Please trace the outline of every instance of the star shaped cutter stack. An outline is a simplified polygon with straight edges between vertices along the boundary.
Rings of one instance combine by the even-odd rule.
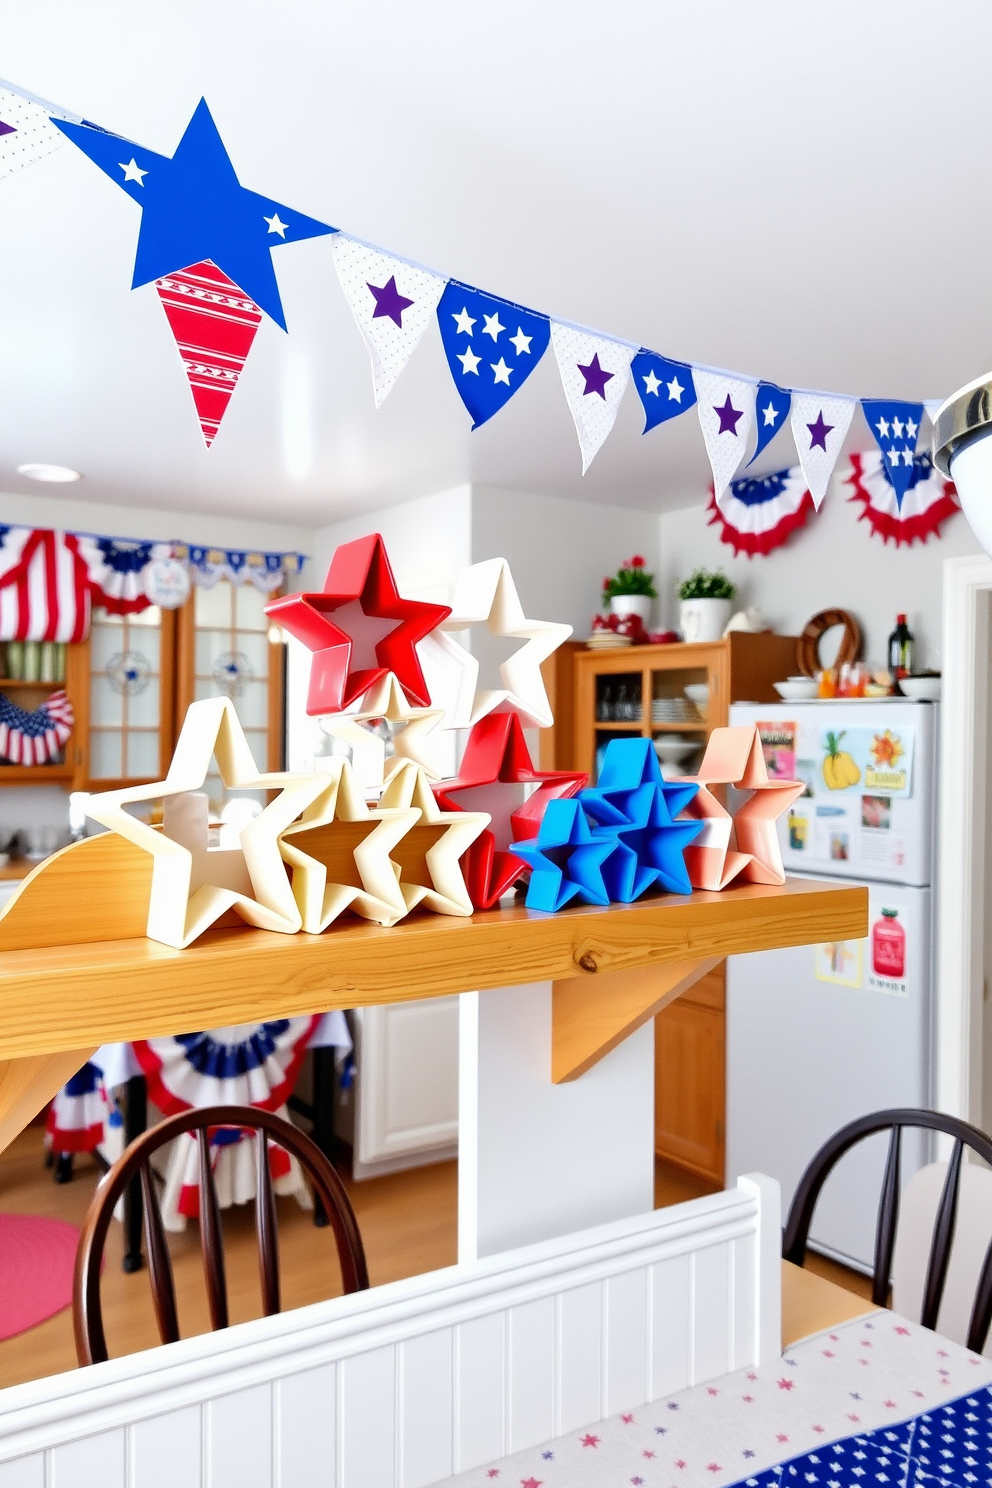
[[[686,808],[686,815],[704,822],[701,836],[686,851],[686,861],[693,889],[721,890],[738,878],[745,882],[780,885],[786,881],[776,826],[777,821],[806,789],[804,782],[769,777],[756,725],[714,729],[710,735],[698,776],[691,778],[700,788]],[[712,790],[714,786],[730,787],[750,795],[734,812],[727,809]]]
[[[555,912],[572,902],[606,906],[612,897],[605,879],[604,866],[617,849],[616,839],[609,835],[593,833],[581,805],[581,798],[552,800],[548,803],[535,838],[513,843],[510,850],[532,870],[526,896],[527,908]]]
[[[390,855],[422,815],[418,807],[370,808],[358,787],[349,761],[343,756],[330,761],[330,769],[320,777],[323,787],[304,809],[299,820],[285,828],[279,837],[279,849],[292,874],[292,894],[305,932],[318,935],[347,911],[385,926],[392,926],[405,916],[409,908],[400,886],[400,868]]]
[[[393,673],[407,701],[419,708],[430,708],[430,697],[416,646],[451,614],[450,606],[405,599],[399,595],[381,535],[373,534],[339,546],[333,556],[322,592],[293,594],[267,604],[265,613],[313,652],[307,708],[311,717],[345,712]]]
[[[221,697],[194,702],[189,709],[165,780],[90,796],[86,809],[89,817],[148,852],[154,858],[146,934],[152,939],[182,950],[231,910],[253,927],[285,933],[296,933],[303,923],[280,857],[278,837],[322,791],[324,776],[307,773],[259,773],[230,698]],[[276,790],[280,793],[240,833],[239,849],[208,849],[204,836],[206,808],[195,802],[174,800],[201,791],[214,757],[226,788],[255,791]],[[164,799],[166,828],[163,832],[125,810],[126,806]]]
[[[408,701],[394,673],[390,672],[361,698],[348,712],[322,716],[319,725],[324,732],[346,744],[351,749],[351,762],[358,786],[366,795],[378,797],[394,772],[405,762],[417,764],[433,779],[440,779],[441,772],[435,762],[430,735],[443,718],[443,709],[413,707]],[[387,759],[385,739],[370,726],[381,721],[389,726],[394,754]]]
[[[541,772],[533,767],[518,713],[489,713],[475,724],[469,735],[457,778],[444,780],[432,788],[439,805],[451,813],[466,809],[456,798],[465,793],[467,810],[482,809],[492,817],[491,826],[482,831],[463,859],[465,879],[473,905],[478,909],[492,909],[528,868],[526,863],[511,850],[511,843],[536,837],[547,802],[576,795],[587,782],[584,772]],[[528,796],[519,787],[533,785],[538,788]]]
[[[457,582],[449,617],[417,647],[432,696],[444,710],[447,728],[470,728],[482,718],[494,712],[517,712],[525,727],[548,728],[554,721],[541,672],[541,664],[572,634],[571,625],[526,619],[506,559],[496,558],[475,564],[462,571]],[[479,661],[454,638],[454,633],[485,624],[491,636],[524,642],[500,667],[501,689],[479,688]]]
[[[441,914],[468,916],[473,912],[472,900],[466,883],[461,861],[492,820],[487,812],[442,811],[434,795],[429,777],[422,767],[409,760],[397,761],[380,801],[380,810],[419,808],[420,817],[394,849],[394,857],[400,872],[399,886],[409,911],[419,907]]]

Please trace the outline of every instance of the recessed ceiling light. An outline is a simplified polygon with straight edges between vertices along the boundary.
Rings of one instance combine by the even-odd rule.
[[[57,465],[42,463],[28,463],[17,466],[17,473],[34,480],[52,483],[67,483],[81,480],[81,473],[73,469]]]

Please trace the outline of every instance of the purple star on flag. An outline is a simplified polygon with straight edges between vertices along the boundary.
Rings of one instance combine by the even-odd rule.
[[[819,447],[826,452],[826,436],[836,427],[825,423],[821,409],[815,422],[807,425],[811,438],[810,449]]]
[[[0,137],[10,133],[16,132],[16,127],[8,124],[4,121],[0,121]]]
[[[391,276],[387,283],[380,288],[368,283],[368,288],[376,300],[376,308],[373,313],[373,318],[388,317],[402,330],[402,312],[415,302],[400,294],[396,285],[395,276]]]
[[[584,396],[595,393],[605,400],[605,384],[614,377],[613,373],[607,371],[600,366],[598,353],[595,353],[589,365],[577,364],[578,370],[582,373],[585,383]]]
[[[738,411],[733,406],[728,392],[724,406],[713,406],[713,411],[717,413],[720,423],[718,434],[729,432],[736,436],[736,424],[743,415],[743,410]]]

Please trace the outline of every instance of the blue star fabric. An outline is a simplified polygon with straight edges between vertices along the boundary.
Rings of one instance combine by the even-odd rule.
[[[748,465],[752,464],[770,443],[787,422],[791,406],[791,392],[769,382],[761,382],[758,387],[755,405],[755,418],[757,433],[757,443]]]
[[[209,259],[285,331],[286,326],[270,251],[273,246],[336,232],[335,228],[242,187],[205,101],[201,99],[171,159],[95,127],[52,117],[52,122],[143,209],[131,288],[135,288]]]
[[[630,374],[645,412],[646,420],[642,433],[646,433],[661,423],[679,415],[695,405],[697,399],[690,367],[684,363],[668,359],[642,348],[630,363]]]
[[[509,852],[525,861],[532,870],[526,898],[527,908],[553,912],[573,901],[604,906],[611,900],[603,878],[603,864],[616,850],[615,837],[594,836],[577,799],[550,800],[542,818],[537,838],[511,844]]]
[[[505,406],[540,361],[550,343],[550,320],[544,316],[451,279],[438,303],[437,314],[442,342],[455,387],[473,420],[473,430],[481,426]]]
[[[883,456],[883,468],[896,492],[897,504],[900,509],[904,495],[912,482],[916,444],[923,411],[922,403],[874,399],[862,399],[862,408],[867,422]]]
[[[627,825],[632,819],[630,813],[635,794],[643,785],[651,785],[660,790],[670,823],[698,793],[698,786],[690,782],[667,783],[662,776],[657,756],[650,740],[642,738],[612,739],[607,746],[597,785],[583,790],[580,795],[585,810],[597,825],[606,826]]]

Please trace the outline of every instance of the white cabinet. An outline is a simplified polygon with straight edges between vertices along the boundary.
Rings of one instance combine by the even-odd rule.
[[[458,1050],[459,1000],[456,995],[436,999],[357,1009],[357,1099],[354,1138],[354,1177],[361,1178],[457,1156],[458,1124]]]

